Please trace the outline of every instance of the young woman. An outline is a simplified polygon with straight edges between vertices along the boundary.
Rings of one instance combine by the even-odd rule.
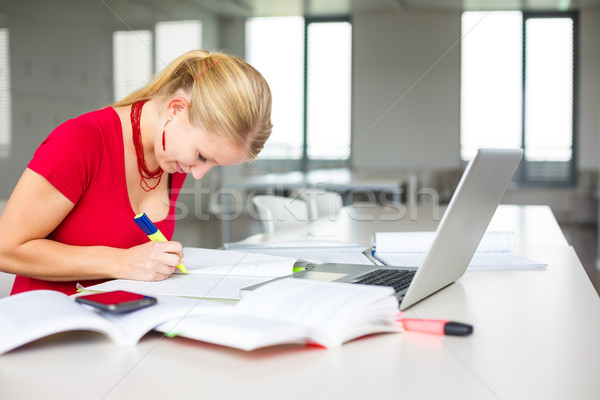
[[[182,245],[176,242],[151,242],[134,221],[135,214],[145,212],[170,241],[175,225],[175,203],[187,174],[198,180],[213,166],[239,164],[255,158],[262,149],[271,132],[271,95],[268,85],[259,72],[240,59],[226,54],[191,51],[181,56],[148,85],[109,107],[80,116],[57,127],[40,146],[16,186],[0,219],[0,270],[17,275],[11,294],[36,289],[53,289],[69,294],[76,293],[76,282],[88,285],[110,278],[156,281],[167,278],[182,261]]]

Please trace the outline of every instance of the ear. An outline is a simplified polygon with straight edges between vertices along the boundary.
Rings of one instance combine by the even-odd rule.
[[[169,100],[167,104],[167,108],[166,112],[168,120],[170,120],[179,114],[187,110],[189,106],[189,101],[185,97],[179,96],[174,96]]]

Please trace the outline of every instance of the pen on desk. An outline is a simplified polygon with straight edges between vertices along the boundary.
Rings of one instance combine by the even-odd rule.
[[[408,331],[426,333],[441,335],[465,336],[473,333],[473,327],[472,325],[444,320],[424,319],[414,319],[398,317],[396,321],[401,323],[404,329]]]
[[[160,230],[156,227],[145,213],[141,213],[136,215],[134,219],[135,222],[149,238],[152,241],[167,241],[167,240]],[[187,269],[184,266],[182,261],[177,267],[184,273],[188,273]]]

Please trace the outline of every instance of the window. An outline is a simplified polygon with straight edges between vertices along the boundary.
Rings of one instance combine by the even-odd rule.
[[[114,100],[120,100],[135,90],[143,86],[150,78],[152,74],[152,32],[148,30],[140,30],[138,31],[118,31],[113,33],[113,64],[114,78],[113,77]]]
[[[313,20],[299,17],[250,18],[246,24],[246,59],[264,75],[271,88],[274,101],[272,110],[273,132],[259,159],[299,161],[305,169],[308,165],[345,165],[350,155],[351,117],[351,56],[352,34],[351,24],[345,20]]]
[[[10,155],[11,137],[11,93],[10,89],[9,48],[9,30],[3,27],[0,31],[0,159],[6,158]]]
[[[525,91],[525,130],[528,134],[525,138],[525,148],[529,150],[528,159],[538,161],[568,161],[572,155],[573,93],[573,21],[569,18],[530,18],[525,21],[526,26]]]
[[[515,179],[523,184],[546,184],[573,185],[575,180],[574,128],[576,40],[576,14],[568,13],[468,12],[462,16],[461,100],[461,158],[466,161],[471,158],[478,147],[523,147],[524,159]]]
[[[479,147],[521,147],[522,77],[522,62],[521,37],[522,16],[520,12],[507,12],[489,13],[469,12],[463,14],[462,20],[461,77],[461,157],[464,161],[472,159]]]
[[[339,159],[348,158],[350,150],[351,92],[351,23],[345,22],[311,23],[307,26],[307,118],[307,151],[309,159]]]
[[[159,22],[155,25],[154,34],[149,30],[127,31],[116,31],[113,35],[114,100],[120,100],[149,81],[153,73],[161,71],[176,58],[187,51],[202,48],[202,23],[198,20],[189,20],[187,21],[177,21]],[[153,49],[153,36],[155,44]]]
[[[170,63],[185,52],[202,48],[202,23],[198,20],[190,20],[188,21],[176,21],[160,22],[156,24],[155,29],[156,40],[155,47],[155,72],[160,71],[167,67]]]
[[[259,70],[269,84],[273,96],[272,114],[273,132],[265,147],[261,153],[260,158],[267,159],[300,159],[303,153],[304,81],[304,19],[300,17],[280,17],[276,18],[253,18],[248,20],[246,24],[246,57],[249,63]]]

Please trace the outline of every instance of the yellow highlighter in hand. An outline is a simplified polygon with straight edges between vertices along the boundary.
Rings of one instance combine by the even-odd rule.
[[[134,219],[135,222],[149,238],[152,241],[167,241],[167,240],[160,230],[156,227],[145,213],[141,213],[136,215]],[[189,273],[182,263],[177,266],[183,273]]]

